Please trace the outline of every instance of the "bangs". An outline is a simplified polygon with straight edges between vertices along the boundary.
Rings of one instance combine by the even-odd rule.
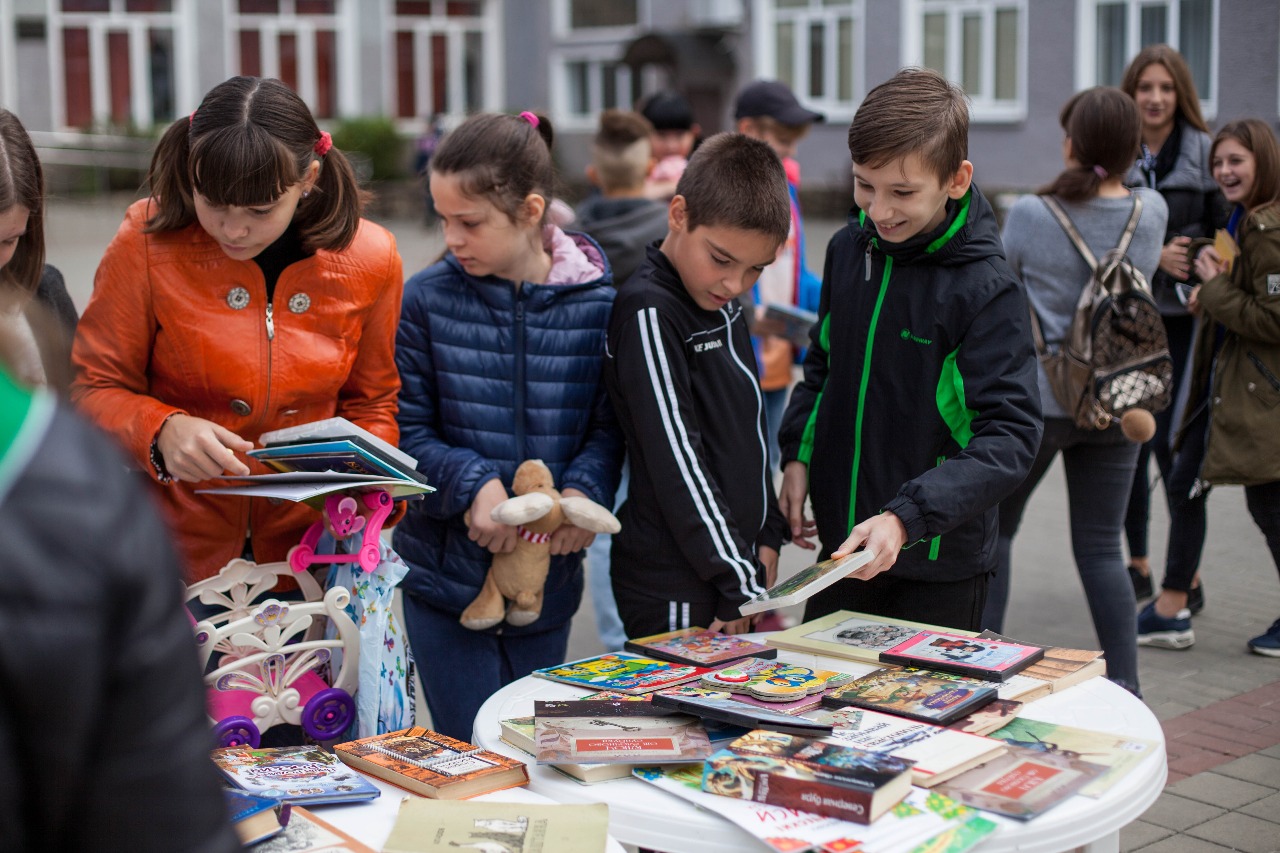
[[[255,125],[242,124],[212,131],[193,141],[190,156],[190,176],[193,189],[213,205],[245,207],[273,203],[291,186],[301,180],[302,174],[296,159],[283,143]]]

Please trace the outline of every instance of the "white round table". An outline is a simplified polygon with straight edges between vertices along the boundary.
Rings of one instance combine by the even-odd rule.
[[[1139,699],[1101,676],[1025,705],[1021,717],[1157,741],[1160,747],[1098,799],[1076,795],[1033,820],[1023,822],[991,815],[1001,828],[980,845],[981,853],[1054,853],[1081,848],[1091,853],[1118,853],[1120,829],[1140,816],[1162,792],[1167,775],[1163,732],[1157,719]],[[585,786],[546,766],[538,766],[531,757],[500,739],[500,720],[532,714],[534,699],[562,699],[590,692],[532,676],[515,681],[490,697],[480,709],[475,722],[473,741],[487,748],[528,762],[531,790],[553,800],[568,803],[606,802],[610,808],[610,834],[624,843],[671,853],[734,853],[769,849],[760,841],[728,822],[637,779],[618,779]],[[778,657],[800,665],[863,674],[875,667],[850,661],[783,650]]]

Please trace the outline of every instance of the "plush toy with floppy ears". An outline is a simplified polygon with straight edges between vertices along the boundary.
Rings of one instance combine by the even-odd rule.
[[[497,505],[491,512],[492,520],[517,527],[518,536],[513,552],[494,554],[492,564],[479,595],[461,614],[460,623],[471,630],[484,630],[504,621],[514,626],[528,625],[539,617],[542,607],[544,584],[549,570],[551,533],[566,524],[597,533],[617,533],[621,526],[616,517],[607,509],[585,497],[561,497],[554,485],[550,471],[541,460],[527,460],[517,468],[511,485],[515,496]]]

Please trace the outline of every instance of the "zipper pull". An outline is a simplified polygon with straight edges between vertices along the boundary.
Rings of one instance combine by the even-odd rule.
[[[266,327],[268,339],[269,341],[274,339],[274,330],[273,307],[272,303],[268,303],[266,307]]]
[[[871,248],[869,244],[868,245],[865,252],[865,281],[870,281],[871,279],[872,264],[871,255]]]

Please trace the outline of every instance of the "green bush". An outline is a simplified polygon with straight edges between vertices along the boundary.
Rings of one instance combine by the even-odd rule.
[[[371,173],[360,177],[375,180],[384,180],[402,177],[406,172],[404,158],[404,143],[391,119],[383,117],[361,117],[341,120],[336,126],[332,134],[334,145],[352,157],[353,163],[358,166],[361,160],[367,162]]]

